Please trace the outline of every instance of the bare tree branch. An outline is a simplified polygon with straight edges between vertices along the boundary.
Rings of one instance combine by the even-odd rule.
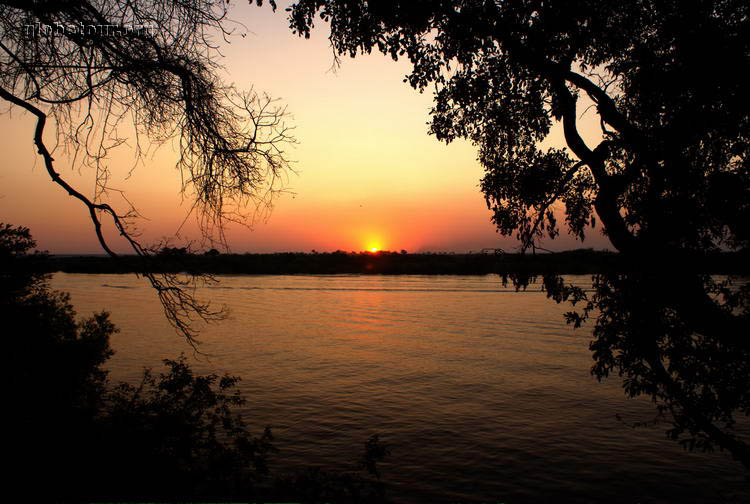
[[[227,27],[227,3],[219,0],[187,0],[179,2],[157,2],[141,0],[0,1],[0,97],[37,117],[34,142],[53,181],[86,206],[101,248],[113,258],[117,255],[103,232],[103,223],[111,223],[132,252],[144,259],[142,274],[156,290],[169,322],[194,345],[197,331],[194,321],[222,319],[223,312],[195,299],[195,288],[202,282],[213,282],[212,277],[155,273],[153,261],[160,249],[142,244],[132,221],[140,215],[121,191],[110,187],[111,174],[106,163],[113,149],[123,146],[128,139],[117,131],[129,127],[134,131],[136,164],[146,164],[145,154],[172,140],[178,148],[177,166],[181,172],[183,196],[193,199],[192,209],[206,243],[226,246],[226,224],[233,221],[250,227],[259,208],[268,209],[282,189],[291,164],[284,148],[294,142],[291,129],[285,123],[286,110],[270,97],[224,85],[217,77],[217,40],[226,40],[233,34]],[[72,160],[72,167],[94,169],[95,185],[92,197],[71,186],[60,174],[52,156],[58,148]],[[49,149],[42,138],[48,120],[56,125],[57,144]],[[118,213],[106,199],[111,192],[121,194],[130,208]]]

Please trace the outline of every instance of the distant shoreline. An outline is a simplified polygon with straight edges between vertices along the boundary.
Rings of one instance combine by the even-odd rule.
[[[222,254],[215,251],[203,254],[192,254],[180,249],[170,249],[165,253],[156,256],[144,265],[152,272],[182,272],[220,274],[323,274],[446,275],[531,274],[559,273],[564,274],[591,274],[612,271],[627,271],[631,269],[619,253],[582,249],[551,253],[536,254],[476,253],[466,254],[450,253],[360,252],[301,253],[297,252],[264,254]],[[40,272],[97,273],[106,274],[144,272],[143,259],[133,255],[114,258],[103,256],[50,255],[45,258],[28,256],[24,268]],[[690,259],[689,269],[701,273],[750,275],[750,254],[745,251],[715,254]]]

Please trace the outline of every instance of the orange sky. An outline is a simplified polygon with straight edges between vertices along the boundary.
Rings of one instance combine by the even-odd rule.
[[[402,82],[409,66],[378,54],[344,60],[338,72],[331,72],[332,54],[326,39],[327,27],[321,24],[309,40],[299,39],[288,30],[283,11],[273,13],[267,5],[260,9],[240,1],[234,6],[230,16],[246,25],[249,34],[222,48],[223,80],[240,88],[265,91],[287,106],[299,145],[289,150],[297,174],[290,174],[286,186],[291,193],[279,197],[269,218],[253,223],[253,231],[232,224],[228,231],[229,246],[236,252],[360,250],[372,248],[417,251],[464,251],[492,247],[513,248],[516,241],[497,235],[477,184],[483,172],[476,160],[475,148],[462,140],[446,146],[426,134],[432,95],[421,95]],[[55,253],[101,253],[85,208],[50,181],[32,145],[33,119],[16,110],[0,119],[0,150],[3,154],[0,175],[0,221],[29,226],[41,247]],[[166,144],[128,177],[133,161],[133,151],[124,145],[111,157],[112,186],[123,190],[145,218],[138,223],[144,243],[173,237],[191,206],[180,199],[180,175],[174,168],[175,157],[171,146]],[[69,160],[59,151],[55,154],[58,171],[84,193],[93,191],[93,173],[71,169]],[[564,232],[548,247],[554,249],[582,247]],[[198,240],[201,236],[191,218],[181,233],[184,239]],[[583,246],[607,247],[607,240],[594,231]],[[593,139],[596,128],[589,123],[584,131]],[[550,145],[562,142],[557,131],[549,141]],[[122,242],[113,247],[120,251],[128,250]]]

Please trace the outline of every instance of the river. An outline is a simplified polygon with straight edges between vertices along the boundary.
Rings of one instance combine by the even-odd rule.
[[[240,389],[248,401],[241,413],[256,431],[270,424],[280,452],[271,459],[272,469],[315,465],[339,471],[361,454],[366,437],[377,432],[389,446],[392,454],[380,468],[394,502],[687,502],[750,501],[746,470],[724,453],[688,453],[664,436],[667,425],[634,429],[629,424],[654,418],[654,407],[646,398],[626,399],[617,376],[600,383],[591,376],[590,326],[575,330],[565,324],[562,314],[570,308],[547,299],[537,285],[519,293],[493,276],[224,276],[217,285],[201,289],[200,295],[229,308],[229,320],[203,329],[199,355],[168,326],[155,295],[144,280],[131,275],[55,274],[51,286],[69,292],[79,316],[106,309],[120,330],[111,340],[116,353],[108,364],[112,380],[137,380],[145,365],[159,371],[161,360],[186,354],[197,371],[241,375]],[[571,282],[590,285],[589,276],[567,277]]]

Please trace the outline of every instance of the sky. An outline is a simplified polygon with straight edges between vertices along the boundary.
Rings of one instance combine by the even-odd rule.
[[[227,242],[232,252],[328,251],[393,250],[448,252],[478,251],[483,248],[502,248],[509,251],[518,245],[514,238],[498,235],[478,185],[484,171],[476,160],[476,148],[464,140],[445,145],[427,134],[432,94],[420,94],[402,81],[409,70],[408,63],[377,54],[342,59],[342,65],[334,71],[327,26],[320,22],[308,41],[291,33],[284,12],[234,1],[229,16],[246,27],[237,26],[238,35],[222,46],[220,79],[241,89],[268,93],[288,110],[287,122],[298,142],[287,150],[293,169],[284,180],[285,192],[276,199],[271,212],[246,222],[247,226],[232,224],[227,227]],[[60,254],[101,253],[86,208],[50,180],[32,142],[34,118],[0,103],[0,164],[0,221],[30,227],[40,249]],[[122,191],[143,217],[136,222],[144,244],[168,241],[176,246],[190,242],[199,247],[201,235],[192,214],[189,196],[180,194],[181,178],[175,167],[176,156],[172,144],[165,144],[136,167],[132,139],[109,156],[110,186]],[[54,153],[57,169],[73,186],[91,196],[95,178],[92,170],[73,166],[71,159],[59,150]],[[547,249],[560,250],[582,247],[608,248],[608,240],[595,230],[582,245],[564,231],[556,240],[544,242]],[[128,252],[127,245],[110,229],[106,230],[116,252]],[[584,139],[596,137],[595,124],[582,115]],[[562,146],[562,137],[556,128],[545,143]],[[127,203],[115,193],[112,203],[123,209]]]

